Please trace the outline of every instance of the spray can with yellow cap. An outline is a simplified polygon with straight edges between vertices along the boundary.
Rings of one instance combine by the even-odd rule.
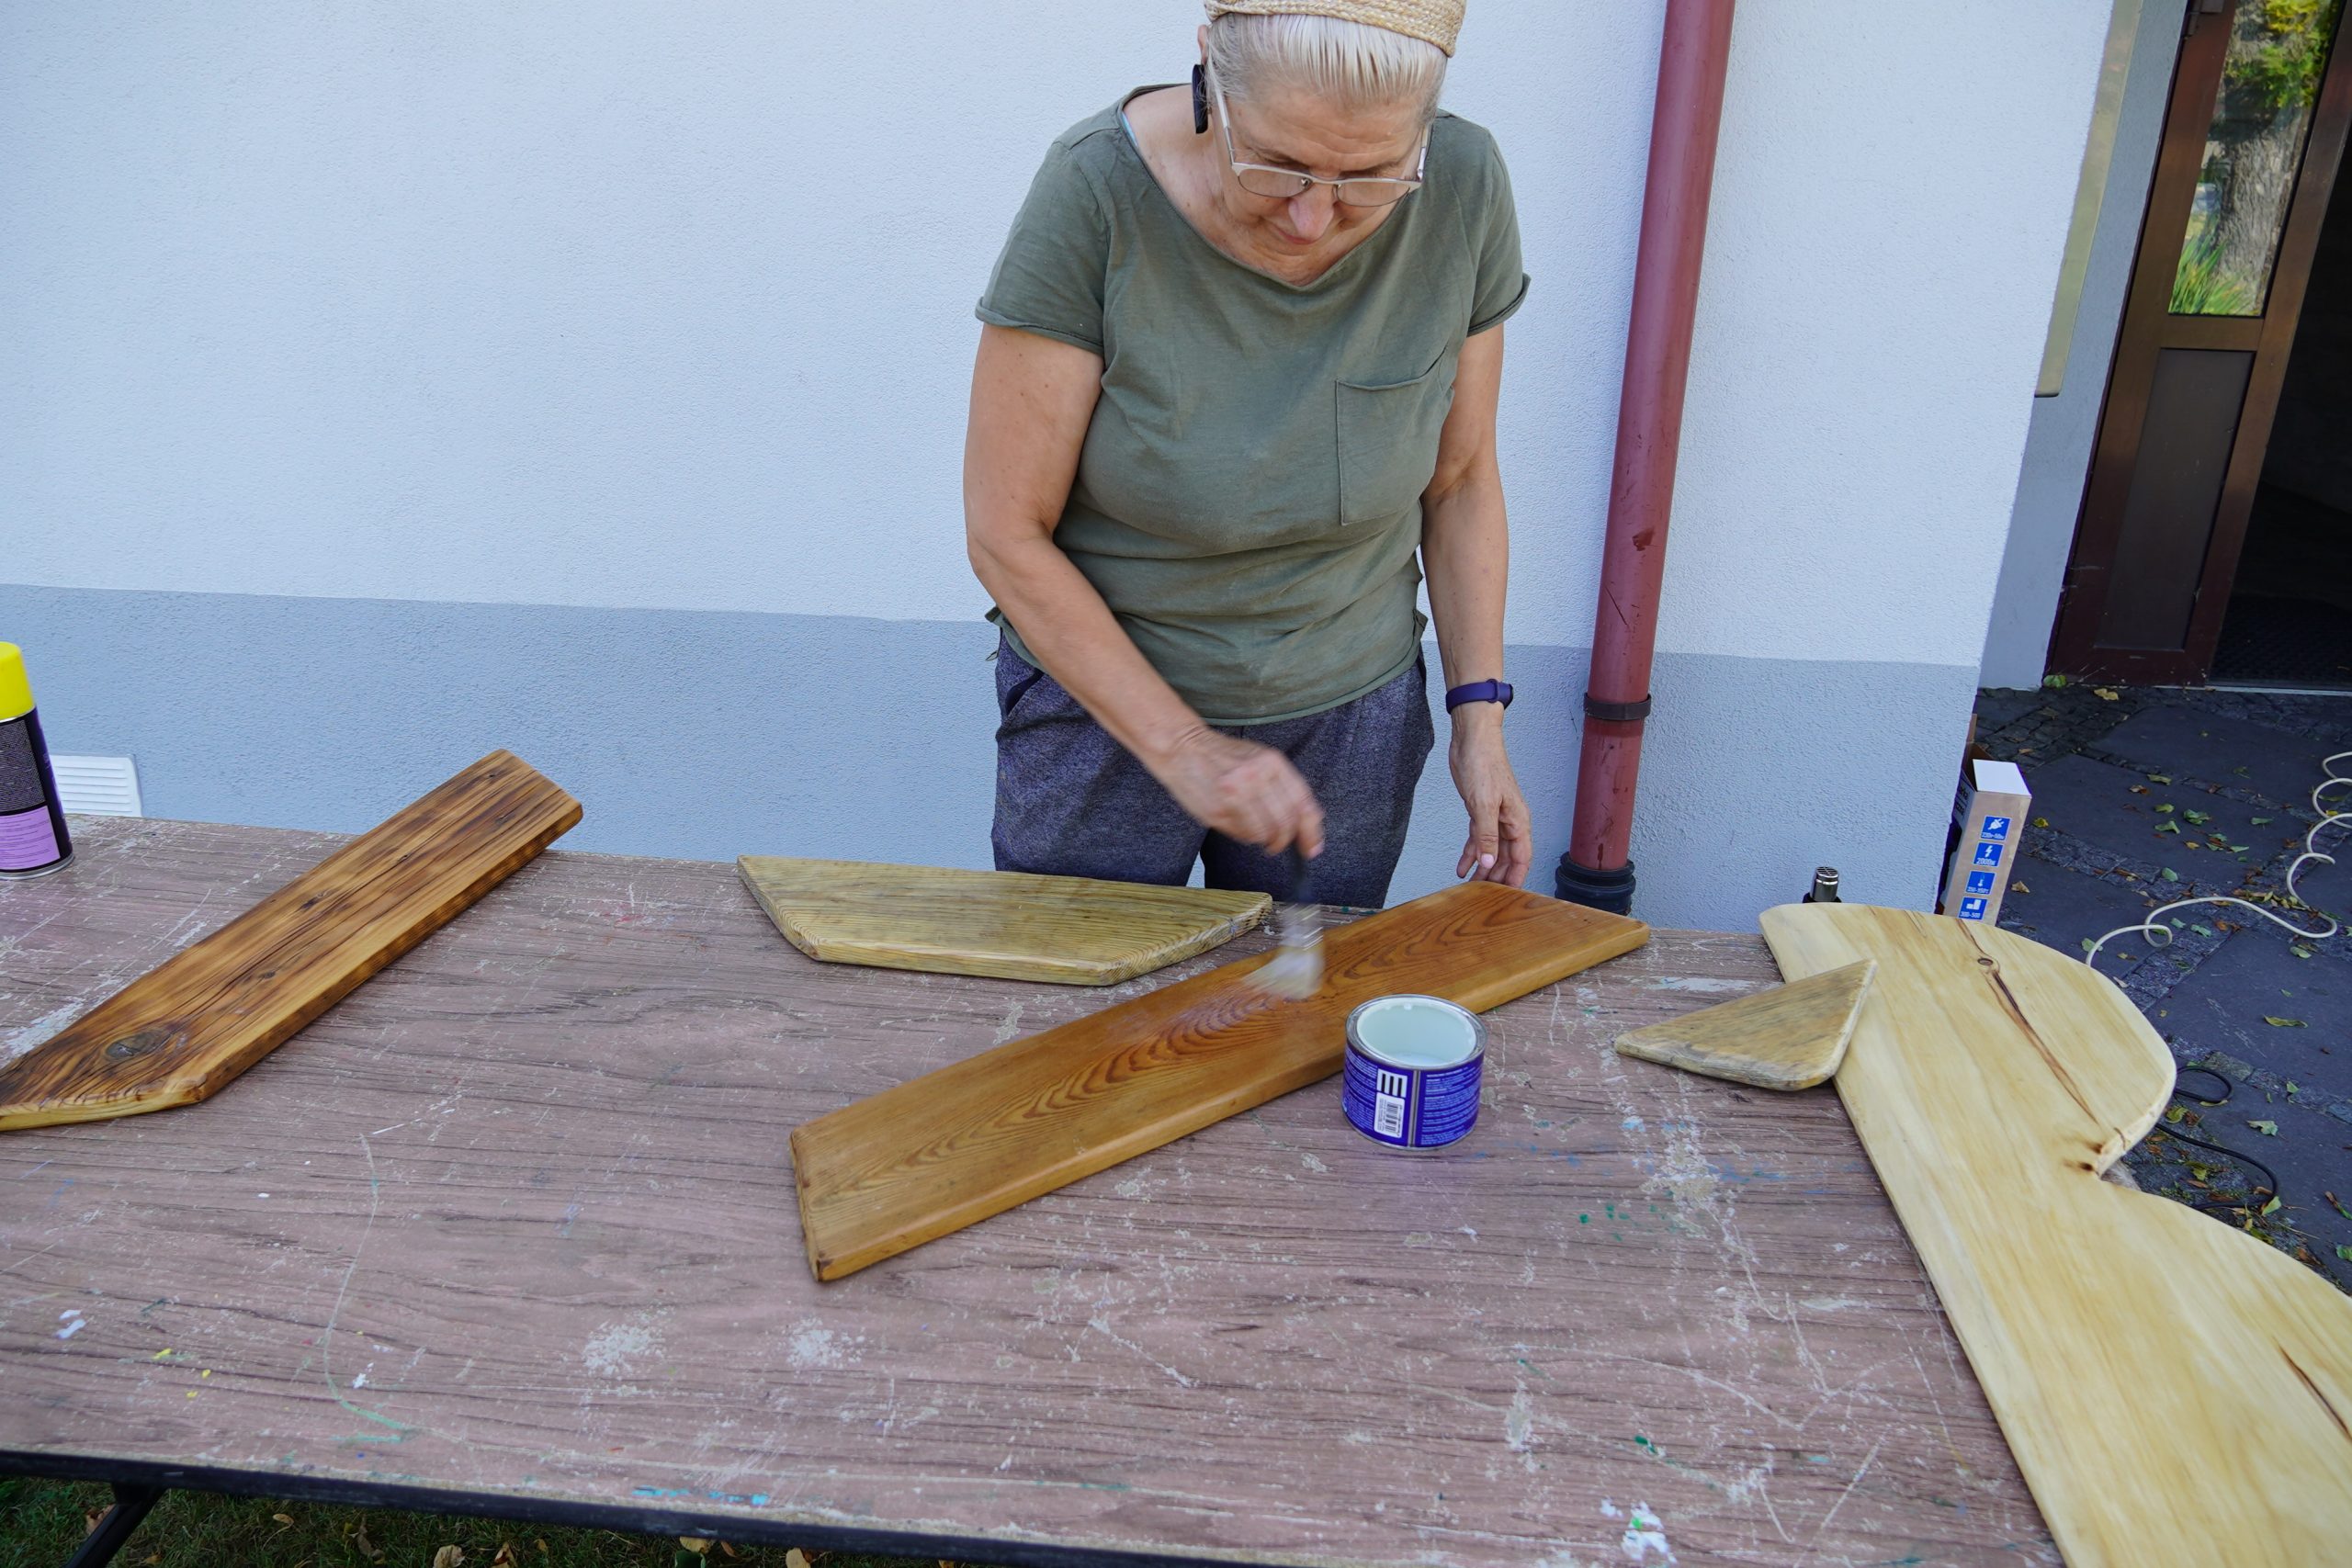
[[[62,868],[72,858],[72,846],[65,817],[58,799],[51,766],[19,649],[12,643],[0,642],[0,876],[19,877],[41,874]]]

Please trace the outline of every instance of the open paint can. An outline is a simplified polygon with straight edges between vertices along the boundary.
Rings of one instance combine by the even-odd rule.
[[[1485,1031],[1479,1017],[1456,1004],[1434,997],[1403,994],[1374,998],[1356,1007],[1347,1018],[1342,1102],[1351,1123],[1376,1143],[1410,1152],[1430,1152],[1458,1141],[1475,1125],[1481,1096]]]

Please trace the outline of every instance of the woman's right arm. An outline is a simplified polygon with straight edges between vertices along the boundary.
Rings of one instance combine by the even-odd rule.
[[[1195,821],[1276,853],[1296,843],[1311,857],[1322,848],[1322,814],[1303,777],[1279,751],[1211,730],[1142,655],[1095,589],[1053,540],[1100,391],[1102,361],[1089,351],[1035,333],[986,324],[976,360],[965,459],[967,548],[975,572],[1040,664],[1162,784]]]

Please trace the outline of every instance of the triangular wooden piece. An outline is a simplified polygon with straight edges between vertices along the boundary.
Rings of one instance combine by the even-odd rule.
[[[787,940],[814,959],[885,967],[1077,985],[1108,985],[1148,973],[1220,944],[1262,921],[1272,902],[1265,894],[1134,884],[1081,878],[865,863],[747,855],[738,858],[741,876]]]
[[[1791,1091],[1814,1087],[1834,1075],[1844,1056],[1877,964],[1868,959],[1629,1032],[1616,1042],[1617,1050],[1625,1055],[1757,1087]]]

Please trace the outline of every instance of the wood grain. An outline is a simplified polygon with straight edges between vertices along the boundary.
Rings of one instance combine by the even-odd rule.
[[[931,972],[1088,986],[1114,985],[1215,947],[1263,921],[1271,904],[1263,894],[1030,874],[838,861],[745,855],[737,862],[743,880],[788,941],[819,960]]]
[[[2048,948],[1970,921],[1861,906],[1799,904],[1765,912],[1763,934],[1792,976],[1874,958],[1880,970],[1838,1081],[1838,1090],[1940,1295],[2044,1515],[2072,1567],[2311,1564],[2346,1561],[2352,1519],[2352,1300],[2281,1252],[2184,1205],[2100,1181],[2099,1173],[2151,1128],[2172,1091],[2173,1062],[2165,1043],[2111,981]]]
[[[1756,1087],[1789,1091],[1816,1087],[1835,1073],[1846,1052],[1875,966],[1867,960],[1630,1032],[1616,1041],[1616,1050],[1624,1055]]]
[[[1639,946],[1648,934],[1642,923],[1482,881],[1457,885],[1344,927],[1327,936],[1325,985],[1308,1001],[1285,1001],[1248,982],[1265,956],[1247,959],[910,1081],[795,1129],[791,1147],[808,1258],[820,1280],[836,1280],[1335,1073],[1340,1065],[1346,1013],[1369,998],[1403,991],[1437,996],[1482,1011]]]
[[[49,1040],[0,1067],[0,1130],[106,1119],[196,1103],[217,1092],[377,972],[467,908],[582,818],[580,804],[511,753],[500,750],[480,760],[205,939],[172,956]]]
[[[396,1486],[437,1506],[846,1552],[880,1550],[968,1562],[1284,1563],[1329,1568],[1501,1568],[1627,1562],[1628,1510],[1644,1505],[1682,1564],[2054,1568],[2058,1558],[1924,1274],[1833,1092],[1777,1095],[1623,1058],[1617,1035],[1779,982],[1757,934],[1657,931],[1642,949],[1487,1012],[1487,1104],[1473,1133],[1442,1158],[1399,1158],[1351,1129],[1331,1082],[1284,1097],[839,1282],[820,1285],[798,1253],[783,1131],[843,1103],[1268,946],[1264,932],[1109,992],[815,963],[781,942],[731,864],[569,853],[558,843],[196,1111],[0,1134],[0,1471],[192,1466],[222,1489],[348,1501]],[[7,1057],[340,847],[339,836],[144,819],[77,818],[75,865],[0,894],[0,1058]]]

